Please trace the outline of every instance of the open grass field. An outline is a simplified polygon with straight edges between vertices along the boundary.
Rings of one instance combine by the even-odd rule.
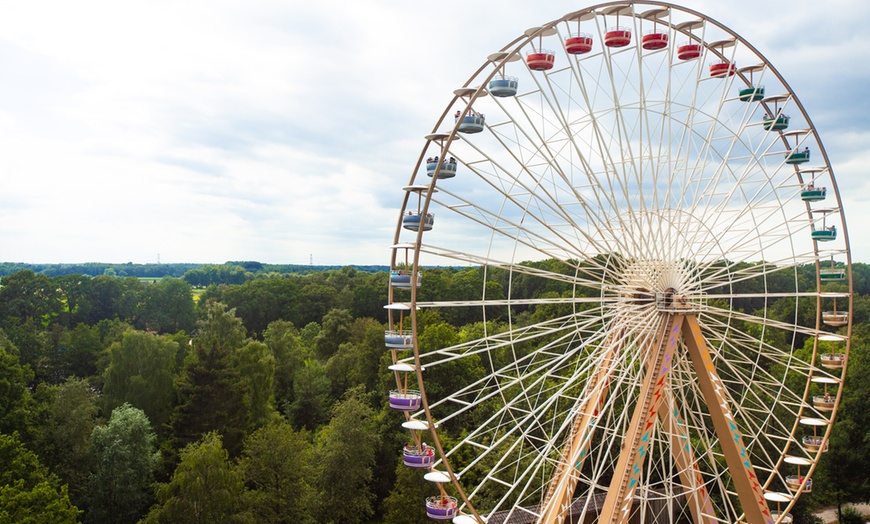
[[[155,283],[165,277],[159,276],[146,276],[144,277],[137,277],[140,282],[147,284]],[[193,287],[192,292],[194,303],[198,303],[200,296],[204,293],[205,289],[204,287]]]

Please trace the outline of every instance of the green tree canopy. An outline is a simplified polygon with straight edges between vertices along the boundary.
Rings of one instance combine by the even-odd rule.
[[[374,421],[375,413],[368,404],[363,388],[357,387],[347,392],[346,398],[334,407],[332,419],[317,437],[317,462],[318,467],[317,484],[319,496],[321,522],[331,521],[346,524],[356,524],[364,522],[374,513],[374,497],[371,486],[377,443]]]
[[[198,440],[204,435],[212,431],[220,431],[227,448],[234,457],[239,454],[249,419],[248,411],[244,400],[248,392],[237,367],[232,362],[236,351],[244,341],[244,328],[231,310],[227,311],[224,304],[212,303],[207,306],[207,318],[199,323],[200,336],[193,340],[193,348],[185,362],[184,368],[177,382],[178,403],[170,419],[173,437],[172,443],[176,450]]]
[[[393,489],[388,496],[384,499],[385,521],[394,524],[427,524],[431,522],[426,513],[426,498],[435,494],[432,483],[426,481],[420,471],[407,467],[399,459],[399,464],[396,469],[396,481]]]
[[[259,429],[246,440],[240,464],[249,488],[250,507],[258,523],[270,523],[303,524],[316,522],[313,513],[315,494],[312,484],[314,472],[312,452],[307,432],[297,432],[282,418]]]
[[[180,331],[190,332],[193,328],[195,320],[195,311],[191,285],[181,279],[165,277],[158,281],[145,286],[142,303],[140,307],[142,320],[148,329],[162,333],[172,333]]]
[[[31,397],[28,384],[34,378],[34,374],[29,367],[20,363],[17,348],[6,336],[4,332],[0,330],[0,432],[10,433],[16,430],[26,430],[26,423],[31,417]]]
[[[248,330],[258,336],[262,336],[270,323],[281,319],[292,321],[298,318],[300,282],[298,278],[282,278],[264,278],[253,280],[237,286],[230,286],[223,290],[221,297],[221,301],[234,308]]]
[[[160,456],[155,450],[156,439],[148,419],[142,410],[124,404],[114,410],[107,425],[95,427],[92,434],[91,453],[92,473],[88,483],[88,522],[119,524],[137,522],[147,508],[151,499],[150,485]]]
[[[46,326],[60,315],[63,309],[59,287],[50,277],[27,270],[3,277],[0,289],[0,318],[4,318],[4,323],[10,321],[18,323],[34,320]]]
[[[157,336],[139,331],[127,331],[121,340],[111,345],[108,350],[108,364],[104,373],[103,401],[108,412],[126,402],[144,411],[149,420],[158,428],[167,422],[172,411],[175,399],[174,381],[176,377],[178,353],[182,350],[177,342],[167,337]]]
[[[323,317],[321,333],[316,342],[316,352],[318,357],[323,360],[326,360],[337,352],[341,344],[347,342],[350,338],[353,319],[348,309],[332,309]]]
[[[80,511],[72,503],[69,498],[66,485],[62,485],[57,476],[49,472],[34,453],[26,449],[16,435],[0,434],[0,522],[20,524],[42,524],[46,523],[59,524],[76,523]]]
[[[97,394],[94,389],[87,381],[73,377],[60,386],[50,387],[53,395],[49,409],[47,422],[41,435],[42,445],[39,451],[45,462],[70,488],[70,497],[80,508],[85,498],[92,430],[97,425]]]
[[[244,401],[250,417],[248,427],[255,428],[263,426],[271,418],[278,415],[275,409],[274,390],[274,381],[276,361],[268,346],[262,342],[250,341],[235,353],[235,365],[244,384]]]
[[[293,400],[293,378],[296,371],[302,366],[305,359],[309,356],[294,325],[288,321],[278,320],[269,324],[264,335],[264,341],[272,353],[275,359],[275,365],[274,388],[276,405],[283,410]]]
[[[144,524],[213,524],[217,523],[240,524],[255,522],[246,506],[247,499],[244,495],[244,473],[230,462],[227,451],[222,447],[220,436],[214,431],[203,436],[201,441],[190,444],[181,451],[181,461],[174,473],[170,482],[159,486],[157,490],[158,503],[152,509],[144,520]]]
[[[287,415],[297,428],[307,428],[312,430],[328,419],[328,408],[330,401],[330,382],[324,365],[314,359],[306,359],[302,367],[298,369],[294,377],[294,393],[293,402],[287,407]]]

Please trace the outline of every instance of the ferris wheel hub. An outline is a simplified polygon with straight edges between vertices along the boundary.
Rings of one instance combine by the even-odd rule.
[[[656,310],[674,313],[688,313],[697,309],[689,299],[687,295],[679,293],[674,288],[669,288],[664,292],[655,294]]]

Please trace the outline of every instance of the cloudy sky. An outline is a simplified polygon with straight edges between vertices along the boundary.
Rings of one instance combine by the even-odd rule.
[[[31,262],[220,262],[235,260],[306,264],[383,264],[389,261],[389,248],[405,184],[428,134],[452,96],[488,56],[525,30],[593,4],[560,0],[443,1],[349,0],[254,0],[245,2],[187,0],[29,1],[0,0],[0,260]],[[757,48],[782,73],[809,112],[831,159],[842,192],[854,259],[870,263],[870,245],[860,225],[870,222],[870,166],[870,2],[859,0],[686,1],[685,5],[731,27]]]

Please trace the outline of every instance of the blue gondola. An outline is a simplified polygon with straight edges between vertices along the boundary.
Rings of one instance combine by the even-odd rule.
[[[421,213],[412,211],[409,211],[403,218],[403,228],[413,231],[419,231],[421,227],[421,222],[423,231],[427,231],[431,230],[434,224],[434,214],[430,213],[426,214],[425,220],[421,220]]]
[[[507,76],[503,78],[497,78],[490,81],[489,86],[489,91],[493,96],[500,97],[511,97],[516,95],[518,88],[518,81],[517,77]]]
[[[474,115],[467,115],[461,118],[461,122],[459,118],[455,119],[459,122],[458,131],[461,133],[471,134],[483,131],[485,126],[485,116],[482,114],[478,114]]]
[[[450,161],[446,160],[441,163],[441,168],[438,172],[438,178],[441,179],[451,178],[456,175],[458,163],[454,160]],[[434,176],[439,164],[440,163],[436,160],[426,164],[427,174],[430,177]]]

